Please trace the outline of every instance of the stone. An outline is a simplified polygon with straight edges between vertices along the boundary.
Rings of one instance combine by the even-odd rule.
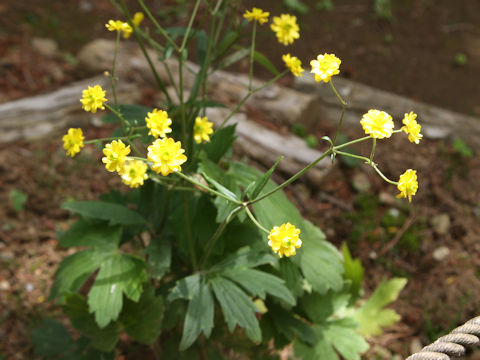
[[[15,257],[14,253],[10,251],[3,251],[5,252],[0,252],[0,262],[8,262],[14,259]]]
[[[8,291],[10,289],[10,285],[8,281],[4,280],[5,281],[0,281],[0,291]]]
[[[410,353],[414,354],[415,353],[419,352],[423,347],[423,346],[419,338],[418,337],[414,337],[411,341],[410,346]]]
[[[449,248],[445,246],[442,246],[436,249],[435,249],[432,255],[432,256],[436,261],[440,262],[448,258],[450,252]]]
[[[32,38],[31,43],[32,47],[40,54],[48,58],[52,58],[58,55],[59,52],[58,45],[53,39],[45,38],[41,38],[36,37]]]
[[[440,214],[433,216],[431,220],[431,224],[435,232],[439,235],[443,235],[447,234],[449,230],[451,225],[450,220],[448,214]]]
[[[352,180],[352,184],[354,188],[357,192],[362,193],[366,192],[370,190],[371,186],[368,176],[362,172],[358,172],[353,176]]]

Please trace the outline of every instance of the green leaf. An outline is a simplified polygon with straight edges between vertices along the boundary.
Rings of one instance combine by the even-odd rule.
[[[223,55],[236,43],[240,36],[238,31],[228,31],[221,40],[216,50],[217,54],[217,56],[215,60]]]
[[[345,360],[360,360],[360,354],[368,350],[369,346],[363,338],[355,330],[356,323],[347,318],[330,322],[322,325],[314,325],[312,328],[316,335],[317,339],[316,343],[312,346],[305,344],[301,340],[296,340],[294,345],[295,351],[295,355],[303,359],[315,359],[338,360],[339,358],[336,352],[340,353]]]
[[[193,344],[202,331],[208,339],[214,326],[214,301],[210,290],[207,284],[201,282],[189,303],[184,323],[183,333],[179,348],[180,351],[184,351]]]
[[[209,39],[208,36],[204,30],[201,30],[196,32],[197,46],[197,60],[200,65],[203,66],[205,58],[207,52],[207,48]]]
[[[278,332],[285,336],[289,342],[293,341],[296,335],[303,341],[311,345],[316,343],[316,335],[309,324],[301,319],[290,310],[286,310],[278,305],[273,304],[269,305],[268,314],[271,318]]]
[[[314,346],[311,346],[300,341],[301,340],[296,340],[294,343],[295,356],[303,360],[319,360],[317,359],[326,360],[339,360],[339,358],[335,351],[333,347],[327,340],[322,337],[316,342]]]
[[[212,178],[207,175],[206,173],[202,172],[202,176],[211,184],[222,194],[226,196],[228,198],[234,201],[238,200],[236,194],[231,191]]]
[[[280,299],[293,306],[296,302],[295,298],[284,284],[285,282],[281,279],[275,276],[259,270],[244,268],[236,268],[224,271],[222,275],[226,276],[240,285],[250,293],[251,295],[260,297],[261,299],[265,299],[267,293]]]
[[[105,260],[89,293],[88,302],[90,312],[95,313],[95,318],[99,326],[103,328],[113,320],[117,319],[122,308],[123,302],[123,294],[134,301],[138,301],[142,292],[142,283],[146,280],[145,267],[144,261],[131,255],[121,254],[115,254]]]
[[[292,262],[285,258],[279,260],[279,269],[281,276],[281,278],[285,280],[287,288],[288,288],[296,298],[302,295],[304,290],[302,286],[303,278],[297,266]]]
[[[66,314],[75,328],[91,339],[93,347],[104,352],[109,352],[113,350],[118,340],[120,332],[120,325],[116,322],[112,322],[104,328],[100,328],[95,321],[93,315],[89,313],[87,303],[84,297],[78,294],[70,294],[67,298],[64,310]]]
[[[307,13],[309,9],[308,6],[299,0],[284,0],[284,4],[292,10],[297,12],[303,15]]]
[[[48,358],[53,358],[59,354],[67,352],[72,346],[74,342],[70,334],[63,324],[52,319],[45,318],[40,326],[34,328],[31,332],[31,338],[34,348],[34,354]]]
[[[256,307],[247,295],[231,281],[221,277],[217,277],[211,280],[211,284],[216,297],[219,302],[230,332],[234,330],[237,325],[245,329],[247,336],[254,342],[260,342],[262,337],[259,325],[255,315]]]
[[[236,124],[234,124],[222,128],[222,129],[215,131],[211,138],[210,142],[204,145],[203,150],[207,153],[208,157],[212,162],[217,163],[226,153],[232,146],[236,138],[235,134]]]
[[[154,342],[161,333],[164,309],[164,304],[161,296],[155,296],[155,291],[153,287],[150,287],[144,291],[138,302],[136,302],[126,299],[119,321],[123,324],[125,330],[131,338],[143,344],[150,344]]]
[[[178,281],[175,286],[171,291],[167,298],[169,302],[171,302],[177,299],[186,299],[190,300],[193,299],[194,295],[198,293],[200,285],[200,275],[196,274],[197,275],[192,275],[184,278]]]
[[[338,312],[346,308],[351,295],[347,294],[330,291],[328,293],[321,295],[316,292],[305,294],[302,299],[303,309],[311,320],[316,323],[324,323]]]
[[[309,222],[305,220],[301,226],[303,243],[301,256],[299,260],[294,259],[300,266],[305,277],[315,290],[323,294],[330,289],[337,291],[343,288],[343,281],[342,274],[343,268],[340,255],[335,247],[324,240],[324,235],[319,229]]]
[[[130,105],[120,105],[118,110],[129,123],[130,125],[135,126],[146,126],[145,119],[147,117],[147,113],[153,110],[151,107],[139,106],[141,105],[128,104]],[[102,118],[102,123],[120,123],[121,121],[116,114],[110,112]]]
[[[382,327],[393,325],[395,323],[400,320],[400,316],[394,311],[390,309],[383,309],[383,307],[396,300],[400,292],[406,284],[407,280],[403,278],[394,278],[388,281],[382,281],[372,295],[363,306],[357,309],[354,315],[355,320],[358,322],[359,327],[358,331],[364,336],[379,335],[382,333]]]
[[[159,281],[170,269],[171,263],[171,258],[172,248],[170,242],[161,242],[159,238],[153,238],[151,242],[145,250],[146,255],[148,255],[147,264],[147,270],[148,274]]]
[[[271,168],[261,177],[255,181],[255,186],[250,196],[250,199],[255,199],[260,193],[266,185],[270,179],[270,178],[274,171],[277,166],[284,157],[280,156]]]
[[[358,298],[363,283],[364,271],[361,263],[359,259],[352,259],[350,252],[346,243],[342,243],[342,250],[344,262],[344,278],[351,281],[350,292],[351,295],[350,304],[353,304]]]
[[[28,195],[22,191],[16,189],[12,189],[9,194],[10,200],[13,206],[13,208],[16,212],[20,212],[23,210],[24,206],[28,199]]]
[[[278,191],[272,195],[253,205],[254,210],[258,221],[264,226],[268,228],[272,228],[288,221],[301,230],[300,237],[303,243],[296,255],[290,259],[299,265],[304,275],[313,288],[319,292],[324,293],[329,289],[340,290],[343,286],[343,278],[342,276],[343,268],[340,255],[334,246],[325,241],[325,237],[319,228],[303,218],[294,205],[290,202],[282,191]],[[261,173],[259,171],[241,163],[232,163],[229,173],[238,181],[240,185],[245,186],[261,177]],[[274,189],[276,185],[273,181],[269,180],[260,195]]]
[[[274,265],[278,261],[272,254],[266,253],[262,253],[249,247],[243,247],[234,254],[228,258],[221,262],[215,265],[210,269],[213,271],[217,271],[228,270],[228,269],[245,267],[252,268],[261,265],[265,264],[269,264]]]
[[[131,225],[144,224],[145,222],[144,218],[137,213],[124,206],[107,202],[97,201],[70,201],[64,203],[62,206],[63,209],[69,210],[85,217],[109,221],[111,225],[119,224],[124,225]]]
[[[362,336],[355,331],[356,323],[347,318],[340,320],[334,321],[328,324],[328,326],[324,331],[325,337],[342,356],[345,360],[361,360],[360,354],[368,350],[369,346]]]
[[[93,250],[83,250],[67,257],[62,260],[56,272],[54,284],[52,285],[50,299],[51,299],[69,292],[76,292],[86,280],[88,276],[101,266],[102,263],[111,253]]]
[[[276,68],[265,55],[257,51],[254,51],[254,60],[266,69],[271,72],[275,76],[279,74],[278,70]]]
[[[110,226],[103,222],[95,222],[84,219],[80,219],[72,225],[68,230],[59,236],[59,246],[66,248],[76,246],[91,247],[116,248],[121,240],[122,232],[122,226]]]
[[[219,69],[225,68],[234,64],[235,63],[248,56],[250,52],[250,48],[240,48],[240,49],[225,57],[216,67],[217,71]]]

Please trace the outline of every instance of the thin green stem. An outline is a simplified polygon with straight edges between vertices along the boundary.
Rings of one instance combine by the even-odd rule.
[[[261,225],[251,212],[249,208],[247,207],[245,207],[245,210],[247,214],[252,221],[259,229],[268,234],[270,233],[266,228]]]
[[[190,219],[189,210],[190,205],[189,202],[189,198],[190,194],[186,192],[183,193],[184,211],[184,215],[185,225],[190,256],[194,272],[198,270],[198,265],[194,241],[193,243],[193,238]]]
[[[130,129],[130,125],[129,123],[124,117],[120,111],[115,108],[112,107],[107,104],[104,104],[104,106],[117,116],[122,122],[125,128],[124,130]]]
[[[377,164],[371,163],[371,165],[374,169],[380,176],[382,179],[389,183],[393,185],[398,185],[398,182],[393,181],[389,179],[380,171],[376,165]]]
[[[370,162],[369,158],[363,156],[350,153],[341,151],[334,150],[333,152],[336,154],[345,156],[349,157],[354,158],[365,161],[368,164],[370,164]]]
[[[372,148],[370,158],[370,163],[373,163],[373,159],[375,151],[376,145],[376,138],[373,138]]]
[[[249,84],[248,89],[250,93],[252,89],[253,69],[254,55],[255,49],[256,29],[257,22],[255,20],[253,23],[253,28],[251,45],[250,49],[249,78]]]
[[[137,0],[140,5],[149,18],[155,26],[162,36],[164,36],[167,41],[176,51],[180,51],[180,49],[177,44],[173,41],[166,31],[163,28],[156,20],[151,13],[142,0]]]
[[[192,27],[194,19],[195,19],[196,15],[200,2],[200,0],[196,0],[193,11],[188,24],[182,43],[180,49],[178,49],[180,56],[181,56],[187,44],[188,39],[190,31]],[[140,1],[142,0],[138,0]]]
[[[125,136],[121,137],[113,137],[99,138],[85,141],[84,144],[89,144],[101,142],[117,140],[127,140],[128,138],[132,139],[137,138],[142,136],[139,134],[135,134],[129,137]]]
[[[357,139],[351,141],[340,145],[334,146],[333,149],[335,151],[339,149],[347,147],[353,144],[361,142],[372,138],[370,136],[367,136]]]
[[[343,121],[346,108],[346,103],[342,98],[336,89],[331,79],[330,79],[329,83],[334,93],[340,102],[342,107],[342,111],[341,115],[334,137],[333,142],[333,146],[335,146],[336,140],[341,129]]]
[[[183,52],[184,51],[180,52],[180,56],[178,57],[179,65],[179,85],[180,105],[181,125],[182,137],[182,141],[185,145],[186,139],[186,123],[185,112],[184,99],[183,78]]]
[[[304,174],[324,158],[334,152],[333,151],[331,147],[329,150],[324,153],[319,157],[306,166],[306,167],[299,171],[287,180],[270,191],[262,195],[255,199],[251,200],[247,202],[248,205],[253,204],[260,201],[285,187],[296,180]]]
[[[112,69],[110,76],[111,81],[112,91],[114,99],[114,102],[115,108],[118,108],[118,103],[116,89],[116,75],[115,77],[116,69],[116,60],[117,58],[120,39],[120,31],[117,31],[113,60]]]
[[[290,71],[287,69],[282,72],[263,85],[253,90],[249,91],[248,92],[225,119],[224,119],[220,125],[217,129],[217,131],[223,127],[228,121],[232,117],[236,114],[243,104],[253,95],[257,92],[262,90],[266,87],[273,83],[285,75]]]
[[[242,203],[241,201],[230,198],[215,190],[210,188],[191,178],[180,172],[175,172],[176,176],[177,175],[183,179],[193,184],[210,193],[225,199],[238,205],[241,205]]]
[[[244,207],[245,206],[241,205],[232,210],[225,220],[221,223],[213,235],[208,242],[205,248],[205,252],[202,258],[200,268],[204,268],[203,267],[208,257],[216,242],[228,224]]]
[[[125,0],[121,0],[121,5],[122,11],[126,18],[128,22],[133,29],[133,33],[137,42],[139,45],[143,54],[149,65],[151,71],[154,77],[157,84],[166,97],[168,102],[171,103],[172,99],[167,91],[166,87],[160,77],[150,57],[141,37],[137,32],[137,28],[133,26],[132,19],[127,7],[126,8]],[[149,10],[147,9],[146,13]],[[140,1],[142,0],[137,0]]]

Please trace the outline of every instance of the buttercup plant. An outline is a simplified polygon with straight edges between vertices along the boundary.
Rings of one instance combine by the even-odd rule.
[[[391,325],[399,318],[391,310],[373,319],[365,315],[368,302],[361,307],[357,302],[363,275],[350,278],[352,262],[350,255],[344,257],[328,242],[319,228],[301,216],[282,190],[326,157],[349,156],[364,160],[387,182],[397,186],[401,197],[411,200],[418,188],[416,171],[409,169],[396,182],[388,179],[373,161],[377,140],[385,139],[396,133],[407,133],[411,142],[419,143],[421,128],[412,112],[406,114],[401,129],[394,130],[392,117],[381,110],[371,110],[358,121],[368,135],[338,146],[335,141],[341,128],[346,104],[335,88],[332,78],[340,73],[340,59],[333,54],[318,55],[310,62],[316,81],[329,84],[344,108],[334,138],[324,137],[329,145],[323,154],[280,185],[270,179],[282,156],[265,174],[228,156],[235,139],[235,126],[227,122],[252,95],[289,73],[299,77],[305,72],[299,59],[288,52],[282,58],[287,68],[259,87],[253,88],[256,26],[268,23],[270,14],[258,8],[245,11],[242,22],[226,21],[225,18],[242,17],[229,0],[215,2],[196,0],[187,27],[180,29],[164,29],[141,0],[137,0],[145,14],[131,14],[123,1],[115,2],[126,20],[108,21],[107,30],[116,31],[116,46],[110,73],[112,88],[108,93],[96,84],[82,92],[81,105],[88,112],[109,111],[105,118],[118,123],[119,128],[110,138],[85,140],[81,129],[69,129],[63,140],[67,155],[74,157],[86,145],[94,143],[103,146],[102,162],[108,172],[117,173],[124,186],[101,196],[100,201],[67,201],[63,207],[78,215],[78,219],[59,238],[60,246],[84,248],[62,260],[50,296],[61,302],[74,327],[82,333],[74,351],[100,351],[103,356],[113,356],[122,331],[132,340],[148,345],[157,359],[221,359],[227,351],[241,352],[251,359],[276,358],[271,348],[280,349],[293,342],[297,358],[323,358],[357,360],[369,347],[363,336],[374,335],[367,329]],[[166,99],[155,108],[117,104],[115,67],[120,36],[136,38]],[[225,61],[240,60],[239,51],[250,59],[249,83],[244,85],[247,93],[215,130],[206,115],[207,107],[219,105],[209,99],[206,84],[209,76]],[[288,45],[301,36],[294,15],[273,16],[271,28],[281,44]],[[190,46],[199,48],[199,71],[187,98],[183,81]],[[147,42],[155,48],[168,73],[178,101],[172,100],[146,49]],[[354,143],[371,140],[372,146],[370,158],[341,151]],[[193,28],[202,1],[210,20],[208,32]],[[239,49],[235,39],[252,27],[252,42],[249,49]],[[406,281],[395,278],[389,286],[389,299],[395,299]],[[173,60],[178,63],[178,80],[170,69]],[[378,305],[368,304],[368,310],[383,311]],[[143,28],[147,18],[156,31]],[[252,341],[247,347],[245,337]]]

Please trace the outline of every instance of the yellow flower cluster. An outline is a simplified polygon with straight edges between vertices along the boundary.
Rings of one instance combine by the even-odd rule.
[[[103,150],[104,157],[102,158],[102,162],[105,164],[106,168],[109,172],[115,172],[113,171],[121,172],[127,159],[127,156],[130,152],[130,145],[126,146],[121,140],[113,140],[111,143],[107,144]]]
[[[312,68],[311,73],[315,74],[315,81],[319,82],[323,81],[326,83],[330,81],[332,76],[339,74],[339,67],[342,61],[333,54],[328,54],[326,53],[322,55],[318,55],[316,60],[311,60],[310,64]]]
[[[146,163],[140,160],[129,160],[124,165],[120,174],[123,183],[131,187],[132,188],[136,188],[144,184],[144,180],[148,179],[148,175],[146,173],[148,167]]]
[[[291,56],[289,53],[282,56],[282,59],[287,67],[289,68],[293,75],[297,77],[301,77],[303,72],[305,71],[302,67],[302,65],[301,60],[294,56]]]
[[[208,121],[207,117],[196,117],[194,127],[194,134],[193,134],[195,142],[198,144],[202,142],[203,141],[208,142],[210,141],[210,137],[209,135],[213,133],[213,123],[209,121]]]
[[[122,33],[124,39],[126,39],[130,37],[133,30],[131,26],[126,22],[123,22],[119,20],[113,21],[115,20],[109,20],[109,22],[105,25],[108,30],[111,31],[116,31],[120,33]]]
[[[360,122],[366,134],[373,138],[379,139],[388,138],[392,135],[393,131],[394,125],[391,115],[383,111],[372,109],[365,114],[363,116]]]
[[[144,18],[144,14],[141,12],[136,12],[133,17],[132,19],[132,23],[133,23],[135,27],[138,27],[143,20]]]
[[[279,226],[275,226],[270,232],[268,236],[268,244],[274,252],[278,254],[281,259],[284,256],[288,257],[292,256],[296,254],[296,248],[300,248],[302,244],[300,237],[299,239],[300,230],[293,225],[288,222]]]
[[[268,18],[270,14],[269,12],[265,12],[261,9],[253,7],[251,11],[247,10],[244,14],[243,17],[249,20],[249,22],[253,21],[257,21],[260,25],[262,25],[267,22],[268,22]]]
[[[400,176],[397,187],[400,192],[397,196],[397,198],[408,198],[409,202],[411,202],[411,198],[417,193],[418,185],[416,171],[411,169],[407,169],[405,173]]]
[[[147,157],[148,161],[152,162],[151,169],[164,176],[166,176],[174,172],[181,171],[181,165],[187,161],[187,157],[183,154],[185,152],[181,145],[180,141],[176,142],[171,138],[156,139],[147,149],[148,151]]]
[[[273,24],[271,24],[271,28],[275,33],[278,40],[281,44],[286,45],[293,44],[294,40],[300,38],[299,29],[299,25],[298,27],[296,16],[291,15],[287,14],[281,14],[280,17],[273,17]]]
[[[403,131],[408,134],[408,138],[410,142],[418,144],[421,139],[422,139],[423,135],[420,133],[421,129],[421,125],[417,123],[416,119],[417,117],[416,113],[411,112],[409,113],[405,113],[402,121],[404,125],[401,129]]]
[[[106,97],[106,91],[102,89],[101,85],[96,85],[93,87],[88,86],[87,89],[82,91],[82,99],[79,101],[82,103],[82,107],[85,111],[89,112],[96,113],[97,109],[105,110],[103,103],[107,101]]]
[[[64,143],[63,147],[66,151],[69,156],[73,157],[80,152],[82,147],[84,147],[84,138],[83,134],[82,129],[78,128],[70,128],[67,133],[67,134],[62,137]]]
[[[169,117],[168,113],[162,110],[154,109],[153,112],[147,113],[147,117],[145,119],[147,126],[150,130],[148,134],[153,136],[156,138],[161,138],[165,137],[167,133],[171,133],[173,131],[170,127],[172,121]]]

